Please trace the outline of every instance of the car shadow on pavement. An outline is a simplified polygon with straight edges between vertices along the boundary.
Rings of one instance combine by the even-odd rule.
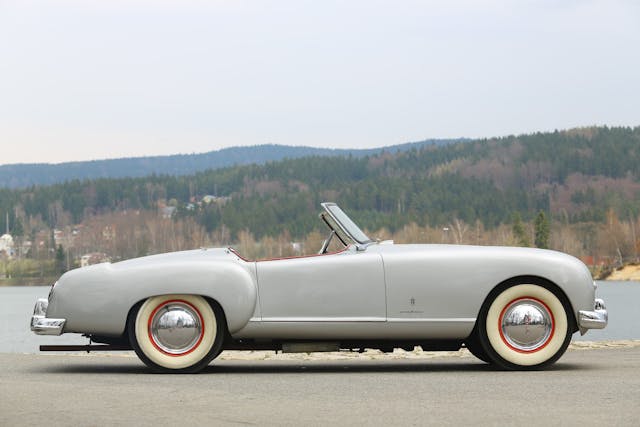
[[[80,364],[79,364],[77,365],[47,366],[45,367],[41,366],[30,370],[31,372],[41,374],[115,374],[148,374],[152,372],[147,367],[142,364],[130,365],[125,365],[121,364],[115,365]]]
[[[402,362],[394,361],[390,362],[382,361],[316,361],[312,362],[270,361],[222,361],[208,366],[198,375],[251,374],[272,374],[276,373],[299,374],[361,373],[392,373],[405,372],[409,373],[476,372],[485,372],[494,374],[500,372],[509,375],[510,371],[503,371],[491,365],[480,362],[442,362],[420,361]],[[41,374],[156,374],[141,363],[115,363],[102,364],[93,362],[85,363],[43,366],[29,370]],[[595,368],[587,364],[579,364],[557,363],[543,371],[587,371]],[[532,375],[537,371],[531,371]]]
[[[257,362],[247,363],[229,362],[209,365],[202,373],[207,374],[236,374],[240,373],[255,374],[294,373],[304,374],[309,373],[313,374],[334,373],[386,373],[409,372],[435,373],[448,372],[486,372],[491,373],[502,372],[509,373],[491,365],[480,362],[459,363],[433,362],[428,361],[407,363],[397,362],[353,362],[343,363],[333,361],[331,362],[321,362],[286,364],[279,362]],[[589,370],[590,366],[573,364],[559,363],[544,370],[547,371],[560,371]]]

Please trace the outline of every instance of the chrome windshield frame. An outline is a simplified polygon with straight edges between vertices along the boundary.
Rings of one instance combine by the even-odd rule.
[[[341,234],[345,236],[360,248],[363,248],[375,242],[364,233],[359,227],[336,203],[330,202],[325,202],[320,204],[324,210],[320,215],[328,226],[335,231],[341,241],[342,239]],[[333,211],[336,208],[338,212],[343,214],[350,224],[340,220]],[[359,239],[355,237],[358,233],[359,234],[367,239]],[[335,230],[332,224],[335,224],[340,230]],[[325,214],[328,215],[331,221],[327,221]]]

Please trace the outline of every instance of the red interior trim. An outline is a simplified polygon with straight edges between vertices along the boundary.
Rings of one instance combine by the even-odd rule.
[[[240,254],[237,250],[231,247],[228,247],[228,250],[242,260],[246,262],[254,262],[250,260],[245,258],[241,255]]]
[[[312,254],[308,255],[294,256],[274,258],[269,258],[254,260],[249,260],[240,255],[236,249],[229,247],[229,251],[241,259],[246,262],[259,262],[272,261],[285,260],[318,257],[331,255],[335,255],[346,251],[348,247],[345,246],[343,249],[334,252],[330,252],[323,254]]]

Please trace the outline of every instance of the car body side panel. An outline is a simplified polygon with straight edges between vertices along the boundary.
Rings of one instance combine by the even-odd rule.
[[[114,264],[101,264],[71,271],[62,276],[53,291],[47,312],[48,317],[66,317],[65,331],[117,336],[124,332],[128,311],[138,302],[155,295],[174,294],[191,294],[209,297],[217,301],[225,312],[230,333],[242,328],[256,312],[257,293],[255,277],[255,265],[241,260],[224,249],[210,249],[182,252],[141,258]]]
[[[402,334],[401,325],[396,325],[393,332],[386,323],[386,291],[382,260],[380,254],[357,251],[351,246],[348,250],[334,254],[257,262],[258,285],[261,316],[256,316],[241,330],[232,334],[234,338],[287,339],[314,339],[339,338],[362,339],[366,338],[397,337]]]
[[[581,310],[592,310],[595,292],[589,271],[579,260],[561,253],[534,249],[440,245],[410,245],[372,244],[364,252],[351,249],[341,254],[290,260],[247,262],[225,249],[196,250],[148,257],[112,264],[104,264],[71,271],[61,277],[50,298],[47,317],[68,319],[64,331],[116,336],[124,332],[127,314],[133,305],[151,296],[166,294],[193,294],[207,296],[219,302],[226,314],[229,331],[235,338],[294,339],[463,339],[470,333],[482,305],[490,291],[501,282],[517,276],[537,276],[555,283],[568,297],[575,315]],[[267,286],[262,290],[258,285],[261,276]],[[258,305],[258,293],[263,306]]]
[[[556,284],[567,296],[573,308],[574,317],[581,310],[592,310],[595,291],[590,273],[583,263],[571,256],[554,251],[524,248],[484,247],[454,245],[372,245],[366,250],[380,253],[384,261],[387,290],[387,316],[389,321],[431,319],[459,319],[463,322],[476,318],[486,297],[495,286],[509,279],[520,276],[534,276],[546,279]],[[440,327],[434,322],[434,327]]]
[[[358,252],[354,248],[337,254],[268,261],[259,261],[257,265],[258,283],[262,321],[307,321],[320,320],[335,321],[336,319],[385,321],[386,315],[385,286],[382,260],[379,254]]]
[[[528,276],[545,279],[557,285],[566,295],[572,307],[573,316],[577,316],[578,310],[590,310],[593,305],[595,291],[590,273],[583,263],[571,256],[553,251],[523,248],[485,247],[442,245],[402,245],[382,244],[368,246],[366,253],[379,255],[383,258],[386,295],[386,322],[334,318],[321,322],[301,322],[292,317],[289,321],[261,322],[254,319],[233,336],[238,338],[321,339],[426,339],[464,339],[471,333],[482,305],[491,291],[500,284],[512,278]],[[290,300],[281,295],[283,304]],[[361,301],[355,301],[356,305],[360,307]],[[320,288],[323,283],[316,283]]]
[[[252,320],[241,330],[233,334],[233,338],[277,339],[328,340],[360,340],[364,339],[377,340],[398,340],[461,339],[466,338],[473,327],[475,319],[464,321],[460,318],[453,321],[445,319],[433,319],[417,321],[410,320],[404,321],[389,321],[385,322],[373,321],[294,322],[261,322]]]

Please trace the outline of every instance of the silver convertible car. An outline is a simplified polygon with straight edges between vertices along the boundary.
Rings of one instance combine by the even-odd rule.
[[[335,203],[323,203],[320,218],[329,228],[329,234],[317,255],[251,261],[231,248],[203,249],[143,257],[112,264],[105,263],[66,272],[51,289],[48,298],[37,300],[30,328],[37,334],[82,333],[90,339],[88,346],[41,346],[41,350],[114,350],[133,349],[146,365],[158,372],[195,372],[205,368],[223,349],[298,352],[377,349],[387,352],[399,348],[412,351],[416,345],[426,350],[457,350],[465,346],[479,359],[503,369],[538,369],[552,364],[566,351],[573,333],[606,327],[608,317],[603,300],[595,299],[595,285],[586,266],[574,257],[553,251],[526,248],[417,244],[396,244],[371,240]],[[341,249],[335,252],[327,252],[332,239]]]

